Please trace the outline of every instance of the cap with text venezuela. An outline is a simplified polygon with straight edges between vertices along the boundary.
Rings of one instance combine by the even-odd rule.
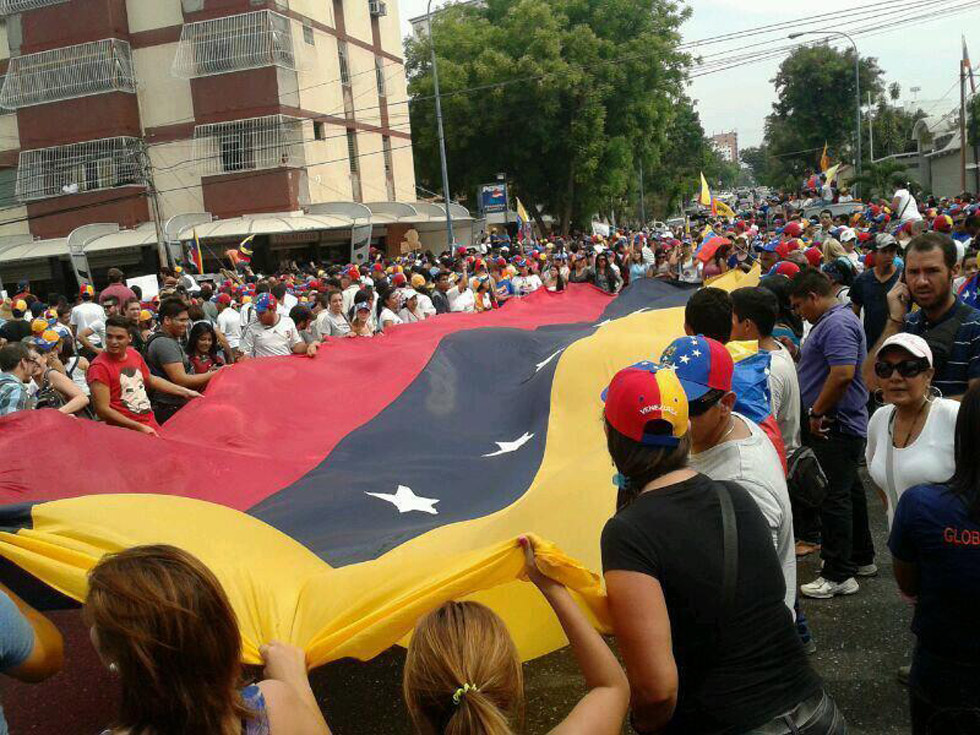
[[[618,371],[602,395],[605,405],[605,418],[614,429],[625,436],[647,446],[675,447],[688,430],[688,401],[675,371],[648,361],[638,363]]]

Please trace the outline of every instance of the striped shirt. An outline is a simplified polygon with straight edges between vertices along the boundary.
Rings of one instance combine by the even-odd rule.
[[[932,384],[940,390],[943,396],[948,397],[960,396],[966,393],[970,380],[980,378],[980,311],[973,309],[971,314],[960,324],[950,348],[949,356],[944,365],[938,365]],[[906,319],[905,331],[925,338],[928,332],[954,316],[958,306],[954,305],[935,323],[929,323],[921,309],[908,315]]]
[[[33,400],[26,384],[13,374],[4,372],[0,374],[0,416],[5,416],[18,411],[33,408]]]

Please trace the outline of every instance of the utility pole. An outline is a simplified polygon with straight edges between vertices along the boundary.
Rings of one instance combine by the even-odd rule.
[[[967,141],[966,128],[966,97],[967,63],[961,60],[960,65],[960,134],[960,192],[966,192]]]
[[[455,244],[452,216],[450,209],[451,204],[444,131],[438,73],[436,52],[432,30],[432,14],[431,10],[432,0],[428,0],[426,18],[428,39],[430,44],[434,91],[436,119],[437,123],[437,133],[439,145],[443,193],[446,215],[447,241],[448,249],[452,251]]]
[[[157,239],[158,260],[161,267],[166,267],[170,265],[168,252],[161,220],[161,212],[157,190],[154,177],[152,164],[145,140],[141,139],[139,143],[142,166],[146,187],[149,194],[149,202]]]
[[[869,140],[869,144],[870,150],[869,154],[871,163],[875,163],[873,141],[873,114],[871,93],[870,90],[867,94],[868,98],[868,105],[869,109],[868,114]]]

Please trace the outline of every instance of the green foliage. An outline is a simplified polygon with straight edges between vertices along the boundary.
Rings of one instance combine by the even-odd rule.
[[[655,180],[671,145],[667,132],[686,102],[681,93],[688,57],[678,51],[679,26],[688,12],[672,1],[610,0],[487,0],[486,7],[454,6],[433,19],[452,194],[472,197],[480,183],[493,182],[496,172],[506,172],[514,193],[527,204],[538,203],[560,220],[563,230],[587,223],[593,213],[628,206],[640,157],[649,180]],[[429,42],[427,37],[407,42],[406,65],[412,102],[410,110],[418,182],[428,189],[441,191]]]
[[[801,180],[807,171],[817,169],[823,145],[827,143],[829,156],[834,160],[853,160],[854,133],[856,126],[855,58],[853,50],[839,51],[826,45],[800,46],[783,61],[773,81],[778,97],[766,121],[765,144],[768,153],[764,182],[777,188]],[[861,95],[871,92],[877,98],[882,92],[882,73],[873,57],[861,57],[859,64]]]
[[[886,160],[873,163],[866,161],[863,165],[861,177],[855,177],[850,183],[851,187],[858,185],[864,199],[882,197],[890,200],[893,193],[898,186],[907,183],[908,177],[906,173],[907,167],[903,164],[894,160]]]

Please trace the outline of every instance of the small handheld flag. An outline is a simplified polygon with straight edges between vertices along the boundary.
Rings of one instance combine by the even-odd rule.
[[[189,248],[189,257],[190,261],[196,269],[198,274],[204,274],[203,257],[199,240],[195,228],[193,231],[193,241]]]

